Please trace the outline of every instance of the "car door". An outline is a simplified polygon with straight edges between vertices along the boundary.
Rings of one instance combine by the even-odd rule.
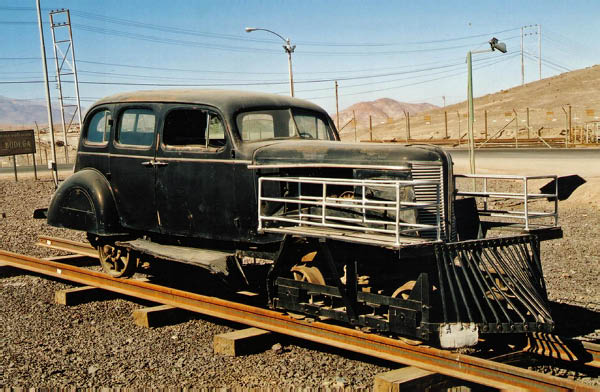
[[[159,232],[159,225],[156,206],[155,191],[155,161],[156,131],[159,120],[159,104],[127,104],[118,106],[116,123],[113,134],[113,140],[110,151],[110,169],[108,177],[112,187],[120,217],[120,222],[122,226],[132,231]]]
[[[234,162],[231,158],[231,145],[222,116],[214,109],[193,105],[172,105],[165,108],[164,119],[156,159],[157,163],[156,170],[157,175],[156,190],[158,214],[162,230],[165,234],[208,239],[233,240],[237,238],[234,173]]]

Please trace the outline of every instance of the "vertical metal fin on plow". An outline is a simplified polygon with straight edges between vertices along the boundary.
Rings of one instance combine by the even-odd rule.
[[[537,331],[549,332],[553,329],[554,323],[550,315],[546,290],[539,255],[539,241],[534,235],[520,236],[467,241],[443,244],[437,244],[435,249],[438,269],[438,284],[444,324],[463,323],[475,323],[481,333],[503,333]]]

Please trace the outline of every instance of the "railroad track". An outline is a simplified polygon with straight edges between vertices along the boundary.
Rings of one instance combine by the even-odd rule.
[[[71,265],[0,250],[0,262],[21,269],[65,280],[184,309],[295,337],[402,364],[412,366],[501,390],[593,390],[592,387],[569,380],[543,374],[502,363],[430,347],[409,345],[400,340],[316,321],[300,319],[275,311],[166,287],[142,281],[112,278],[105,274]],[[559,338],[546,336],[532,336],[526,351],[592,366],[600,367],[600,346],[582,343],[581,347],[573,348]],[[97,253],[87,244],[50,237],[40,237],[40,245],[88,256],[95,257]]]

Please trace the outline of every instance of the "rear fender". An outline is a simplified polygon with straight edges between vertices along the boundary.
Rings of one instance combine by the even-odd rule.
[[[119,217],[114,197],[109,183],[102,173],[94,169],[83,169],[73,174],[64,181],[53,195],[47,214],[47,223],[52,226],[84,231],[100,235],[112,235],[125,234],[119,223]]]

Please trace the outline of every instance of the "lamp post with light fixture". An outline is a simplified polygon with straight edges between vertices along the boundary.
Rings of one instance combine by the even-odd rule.
[[[277,36],[282,39],[285,43],[283,47],[288,56],[289,79],[290,87],[290,93],[293,98],[294,96],[293,73],[292,70],[292,58],[291,54],[295,51],[296,45],[291,45],[290,38],[287,39],[275,32],[267,29],[262,28],[246,27],[245,30],[248,33],[261,30],[271,33]]]
[[[471,174],[475,174],[474,142],[474,131],[473,127],[474,119],[473,91],[472,74],[472,54],[488,52],[497,50],[503,53],[508,52],[505,43],[499,41],[495,37],[489,41],[490,49],[475,51],[468,51],[467,55],[468,77],[468,103],[469,117],[468,126],[469,148],[470,170]]]

